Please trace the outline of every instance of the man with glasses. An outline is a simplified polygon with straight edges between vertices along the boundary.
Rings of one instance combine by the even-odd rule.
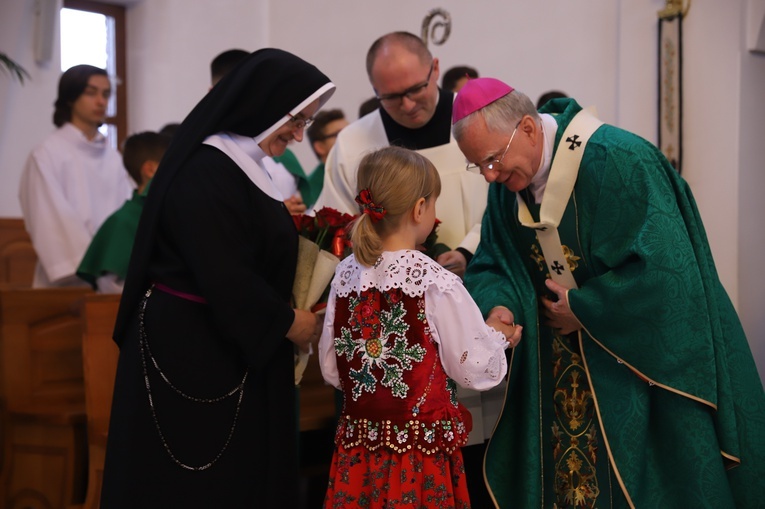
[[[471,168],[491,183],[480,245],[467,272],[465,283],[483,311],[491,316],[495,306],[507,306],[513,313],[503,319],[524,326],[524,339],[512,354],[505,406],[486,454],[486,481],[499,507],[535,508],[540,507],[759,507],[765,470],[765,394],[738,317],[717,276],[699,214],[688,186],[656,147],[636,135],[602,123],[570,98],[553,99],[538,112],[527,96],[496,79],[482,77],[466,84],[455,100],[453,133]]]
[[[487,183],[478,175],[465,171],[465,159],[451,135],[451,117],[454,94],[450,91],[440,90],[437,85],[440,73],[438,59],[433,57],[421,39],[407,32],[393,32],[380,37],[369,48],[366,63],[367,74],[381,107],[352,123],[341,132],[327,159],[323,189],[314,209],[328,206],[349,214],[358,214],[357,195],[357,167],[362,157],[370,151],[390,145],[402,146],[417,151],[432,161],[438,170],[443,185],[436,212],[441,223],[438,228],[438,241],[452,249],[438,257],[436,261],[461,276],[480,240],[480,223],[486,204]],[[459,389],[459,399],[472,414],[473,428],[469,438],[470,447],[464,449],[468,483],[474,507],[488,507],[481,469],[484,446],[498,417],[504,389],[500,387],[481,393]]]
[[[453,92],[438,89],[439,61],[433,57],[421,39],[407,32],[392,32],[376,40],[369,49],[366,63],[367,73],[381,108],[352,123],[339,135],[326,163],[324,187],[315,208],[328,206],[347,213],[357,214],[356,194],[356,171],[361,157],[369,151],[390,145],[402,146],[419,152],[430,159],[438,169],[442,182],[442,191],[438,204],[437,214],[440,221],[438,240],[453,249],[439,257],[437,261],[461,276],[479,240],[480,222],[485,207],[487,185],[480,177],[464,171],[464,158],[450,134]]]

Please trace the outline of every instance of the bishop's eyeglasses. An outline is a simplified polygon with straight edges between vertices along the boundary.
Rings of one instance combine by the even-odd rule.
[[[475,173],[483,173],[487,171],[499,170],[502,166],[502,162],[505,157],[517,131],[517,129],[521,121],[519,121],[516,125],[513,131],[505,149],[501,157],[490,160],[488,163],[481,163],[477,164],[469,163],[465,166],[467,171]]]

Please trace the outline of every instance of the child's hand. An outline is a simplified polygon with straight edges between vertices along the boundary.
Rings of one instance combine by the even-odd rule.
[[[507,308],[503,306],[497,306],[490,311],[486,321],[487,325],[504,334],[511,347],[515,347],[520,342],[523,326],[515,325],[513,313]]]

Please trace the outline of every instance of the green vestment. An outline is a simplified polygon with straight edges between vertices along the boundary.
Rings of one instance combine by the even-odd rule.
[[[324,163],[321,163],[310,175],[306,175],[299,161],[292,151],[286,149],[283,155],[272,157],[276,162],[280,163],[297,179],[298,189],[305,205],[309,208],[316,202],[323,186],[324,168]]]
[[[146,195],[149,186],[140,194],[135,190],[131,199],[125,202],[123,206],[106,219],[93,238],[77,270],[77,276],[89,283],[96,289],[96,282],[99,277],[108,273],[116,274],[119,280],[124,280],[126,276],[133,244]]]
[[[581,333],[562,337],[545,325],[537,303],[549,275],[533,230],[519,225],[516,195],[501,185],[491,184],[480,245],[468,268],[465,282],[484,313],[496,305],[507,305],[524,328],[522,341],[512,353],[505,405],[487,450],[484,470],[493,497],[500,508],[633,507],[650,509],[762,507],[765,490],[765,393],[737,315],[719,280],[699,214],[687,184],[654,146],[640,137],[605,124],[591,136],[585,150],[575,186],[559,228],[561,243],[578,288],[568,291],[569,306],[583,326]],[[557,120],[556,148],[567,125],[581,107],[569,98],[550,101],[540,112],[553,114]],[[528,205],[536,221],[540,206]]]

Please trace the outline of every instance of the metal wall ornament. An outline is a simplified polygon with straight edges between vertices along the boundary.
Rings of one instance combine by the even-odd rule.
[[[449,13],[443,9],[436,8],[429,11],[423,20],[422,24],[421,37],[427,47],[431,38],[435,45],[443,45],[450,36],[451,28],[451,17]],[[440,37],[436,37],[437,30],[440,31]]]
[[[690,0],[684,8],[682,0],[666,0],[666,5],[664,9],[658,12],[659,21],[658,38],[659,91],[658,118],[658,146],[676,170],[681,173],[682,151],[682,21],[687,13],[690,6]]]

